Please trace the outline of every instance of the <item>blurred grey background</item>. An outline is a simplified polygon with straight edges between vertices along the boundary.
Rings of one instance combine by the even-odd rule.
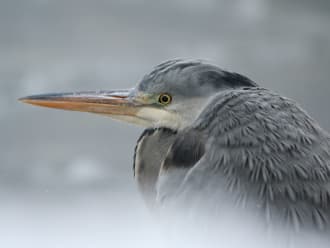
[[[37,108],[19,103],[16,98],[31,94],[80,90],[92,90],[133,87],[154,66],[167,59],[180,58],[194,58],[207,60],[223,68],[244,74],[260,84],[297,100],[325,129],[330,130],[330,80],[330,0],[324,0],[200,0],[174,0],[164,1],[122,0],[118,1],[104,0],[0,0],[0,205],[0,239],[3,247],[147,247],[156,242],[160,245],[161,234],[153,224],[135,186],[132,173],[132,164],[134,145],[142,129],[113,121],[105,117],[81,113],[66,112]]]

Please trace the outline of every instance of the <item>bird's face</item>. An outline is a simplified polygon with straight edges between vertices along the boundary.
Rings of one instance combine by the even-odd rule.
[[[183,128],[191,123],[197,116],[213,95],[220,91],[241,86],[255,86],[255,84],[246,78],[240,78],[240,80],[234,81],[233,74],[222,71],[217,67],[199,62],[187,62],[179,60],[172,60],[159,65],[150,74],[146,75],[143,79],[135,88],[124,90],[51,94],[36,95],[23,98],[19,100],[27,103],[45,107],[76,111],[88,112],[106,115],[116,119],[148,127],[165,127],[177,130]]]
[[[171,92],[167,93],[169,91],[154,92],[154,93],[142,91],[137,88],[133,88],[134,89],[121,90],[86,92],[65,93],[47,94],[35,95],[22,98],[20,100],[27,103],[44,107],[75,111],[95,113],[109,116],[114,119],[131,123],[150,128],[151,127],[167,127],[173,129],[178,129],[184,126],[185,121],[184,117],[185,115],[180,113],[180,102],[184,103],[180,98]]]

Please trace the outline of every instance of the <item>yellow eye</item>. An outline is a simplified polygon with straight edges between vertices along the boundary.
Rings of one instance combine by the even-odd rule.
[[[168,93],[164,93],[160,95],[158,99],[159,103],[163,105],[167,105],[171,103],[172,99],[171,95],[167,94]]]

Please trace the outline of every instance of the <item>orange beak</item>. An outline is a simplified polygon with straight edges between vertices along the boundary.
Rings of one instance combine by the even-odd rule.
[[[143,105],[144,104],[139,103],[136,101],[132,90],[118,90],[114,91],[85,92],[70,93],[50,94],[34,95],[18,99],[25,103],[51,108],[75,111],[87,112],[107,115],[116,116],[135,116],[136,114]]]

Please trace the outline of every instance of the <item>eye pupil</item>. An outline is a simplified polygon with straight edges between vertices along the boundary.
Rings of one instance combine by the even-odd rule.
[[[168,100],[168,96],[164,95],[166,96],[162,96],[162,100],[163,102],[167,102]]]

